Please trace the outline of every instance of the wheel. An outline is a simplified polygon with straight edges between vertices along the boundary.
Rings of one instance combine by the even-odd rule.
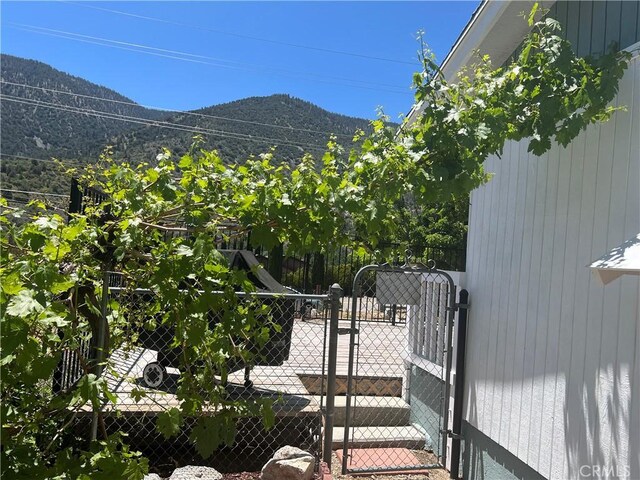
[[[162,365],[157,362],[151,362],[144,367],[143,374],[143,380],[146,386],[151,388],[155,388],[159,387],[163,383],[167,376],[166,369]]]

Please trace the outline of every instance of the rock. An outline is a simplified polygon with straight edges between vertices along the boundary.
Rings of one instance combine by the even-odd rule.
[[[162,479],[158,474],[152,473],[144,476],[143,480],[162,480]]]
[[[287,446],[282,447],[275,452],[272,459],[277,460],[291,459],[303,457],[314,457],[310,453],[303,450],[299,448],[287,445]]]
[[[169,480],[221,480],[224,476],[213,468],[202,466],[184,466],[186,467],[181,467],[174,470]]]
[[[285,446],[275,452],[273,457],[263,468],[261,472],[261,480],[310,480],[313,475],[315,460],[311,454],[298,448],[290,446]]]
[[[272,459],[262,468],[261,477],[262,480],[310,480],[313,475],[315,461],[313,457],[306,456],[290,459],[276,460]]]

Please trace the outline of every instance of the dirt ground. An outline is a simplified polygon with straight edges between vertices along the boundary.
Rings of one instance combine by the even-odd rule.
[[[427,480],[449,480],[449,475],[447,471],[443,469],[431,470],[428,475],[422,474],[403,474],[385,475],[381,474],[352,476],[350,475],[340,475],[341,466],[338,458],[334,453],[332,457],[332,475],[335,480]],[[240,473],[228,473],[223,475],[223,480],[260,480],[260,472],[242,472]],[[434,454],[419,450],[414,450],[413,452],[421,463],[433,463],[435,460]],[[312,480],[318,480],[322,477],[315,473]]]
[[[223,475],[222,480],[260,480],[260,472],[244,472],[242,473],[237,473],[227,474]],[[314,477],[312,477],[312,480],[317,480],[320,478],[318,474],[314,474]]]
[[[423,480],[427,479],[432,480],[449,480],[449,473],[444,469],[438,469],[430,470],[428,474],[397,474],[389,475],[379,474],[365,475],[361,474],[355,475],[341,475],[341,465],[339,460],[335,453],[332,455],[332,475],[334,480]],[[420,450],[413,450],[412,452],[417,457],[419,461],[425,464],[431,463],[435,463],[435,456],[431,453]]]

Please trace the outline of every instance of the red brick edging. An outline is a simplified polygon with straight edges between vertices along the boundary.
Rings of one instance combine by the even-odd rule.
[[[319,471],[321,478],[321,480],[333,480],[333,479],[330,468],[328,466],[325,462],[321,462],[320,464]]]

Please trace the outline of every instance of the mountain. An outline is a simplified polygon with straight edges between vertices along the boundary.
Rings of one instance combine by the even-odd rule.
[[[118,135],[131,130],[134,124],[120,120],[123,116],[138,117],[145,121],[163,118],[168,114],[142,107],[114,91],[60,71],[40,62],[2,54],[0,58],[0,68],[2,103],[2,122],[1,137],[3,154],[40,157],[55,156],[67,158],[81,158],[99,151],[103,145],[110,142]]]
[[[167,147],[178,155],[185,153],[193,141],[193,136],[201,131],[205,140],[204,148],[216,149],[227,162],[244,162],[248,156],[266,152],[272,147],[276,148],[275,155],[278,160],[292,162],[300,158],[303,152],[319,155],[323,152],[331,134],[336,135],[339,143],[349,149],[356,129],[369,130],[369,124],[367,120],[331,113],[309,102],[284,94],[277,94],[265,97],[253,97],[175,115],[167,119],[163,128],[155,125],[140,128],[120,136],[114,145],[117,152],[127,158],[153,158],[160,152],[162,147]],[[184,127],[186,131],[176,130]]]
[[[60,172],[60,167],[50,161],[51,157],[61,158],[67,166],[96,160],[105,145],[113,145],[115,158],[133,161],[152,161],[164,146],[179,155],[187,151],[197,133],[203,134],[205,148],[217,150],[228,163],[244,162],[248,156],[265,152],[275,146],[276,160],[292,163],[306,151],[319,158],[331,133],[337,135],[339,143],[349,148],[355,130],[369,128],[369,121],[328,112],[309,102],[283,94],[249,98],[188,112],[173,113],[147,109],[112,90],[62,72],[43,63],[7,55],[0,55],[2,107],[0,185],[4,189],[33,190],[66,194],[68,190],[68,178]]]
[[[64,193],[68,192],[68,182],[60,172],[58,167],[50,161],[51,157],[83,161],[97,158],[104,145],[111,143],[117,136],[134,128],[133,124],[120,120],[124,116],[138,117],[146,121],[164,118],[167,114],[142,107],[114,91],[60,71],[40,62],[3,54],[0,56],[1,106],[0,150],[2,155],[0,170],[0,181],[3,189],[17,189]]]

